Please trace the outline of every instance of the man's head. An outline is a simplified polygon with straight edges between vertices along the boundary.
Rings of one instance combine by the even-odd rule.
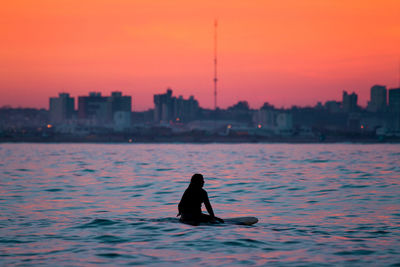
[[[204,179],[202,174],[194,174],[191,179],[190,185],[194,187],[197,187],[202,188],[204,184]]]

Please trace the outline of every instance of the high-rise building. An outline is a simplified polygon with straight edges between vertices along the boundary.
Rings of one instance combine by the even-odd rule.
[[[341,106],[341,102],[337,101],[326,101],[324,105],[327,110],[331,113],[339,113],[340,111]]]
[[[127,122],[126,118],[130,118],[132,105],[131,96],[123,96],[121,92],[112,92],[111,96],[107,97],[106,96],[102,96],[100,92],[90,92],[88,96],[80,96],[78,99],[78,117],[92,122],[95,124],[105,124],[114,122],[115,118],[115,114],[118,113],[118,118],[124,117],[125,119],[123,121]],[[125,115],[122,113],[126,113]]]
[[[370,96],[370,100],[368,104],[367,109],[372,112],[382,112],[386,110],[387,104],[387,91],[386,86],[376,85],[375,86],[371,87]]]
[[[275,132],[277,134],[281,134],[285,132],[293,130],[293,115],[288,112],[281,111],[276,109],[272,106],[267,103],[265,103],[263,107],[253,113],[253,122],[258,128]]]
[[[74,98],[70,97],[68,93],[59,93],[59,97],[51,97],[49,101],[49,107],[50,119],[51,123],[56,124],[62,123],[66,121],[67,120],[72,118],[74,113]]]
[[[154,119],[156,123],[165,122],[167,122],[173,119],[173,103],[174,101],[172,97],[172,90],[168,88],[166,93],[164,94],[160,94],[154,95],[154,106],[155,104],[154,113]]]
[[[160,94],[154,95],[154,121],[157,123],[182,122],[187,122],[195,119],[199,109],[199,105],[197,99],[196,101],[192,95],[189,99],[184,99],[181,95],[177,98],[172,96],[172,90],[168,88],[166,94]]]
[[[115,91],[117,92],[112,92],[110,97],[107,99],[111,102],[112,108],[111,106],[112,112],[113,114],[118,111],[129,112],[130,114],[132,107],[132,100],[131,96],[123,96],[121,92],[119,92]]]
[[[121,92],[112,92],[111,96],[107,99],[111,102],[111,110],[113,118],[114,128],[114,129],[118,131],[122,131],[130,128],[131,124],[131,119],[132,101],[131,96],[123,96]]]
[[[389,89],[389,123],[391,130],[396,131],[400,131],[400,88],[392,88],[394,89]]]
[[[109,102],[107,97],[101,96],[101,92],[90,92],[88,96],[78,96],[78,115],[79,119],[84,119],[90,121],[95,124],[102,124],[111,122],[112,118],[112,114],[111,103]]]
[[[175,121],[182,122],[187,122],[195,119],[196,116],[199,108],[198,101],[193,98],[195,97],[191,96],[190,95],[189,99],[185,99],[181,96],[178,96],[180,97],[174,99],[174,115]]]
[[[400,113],[400,88],[395,88],[393,89],[389,89],[389,108],[390,112],[395,113]]]
[[[357,104],[357,100],[358,96],[354,92],[350,94],[349,94],[345,91],[343,91],[342,105],[343,111],[347,113],[357,111],[358,107]]]

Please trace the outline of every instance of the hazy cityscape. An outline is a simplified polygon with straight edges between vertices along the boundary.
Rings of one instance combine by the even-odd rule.
[[[320,102],[313,107],[302,107],[294,106],[287,109],[277,108],[267,102],[259,109],[251,109],[247,101],[241,101],[225,109],[203,109],[193,95],[186,99],[181,96],[174,96],[172,89],[167,89],[164,94],[154,94],[154,108],[140,112],[132,112],[132,97],[119,92],[114,92],[109,96],[104,96],[98,92],[92,92],[85,96],[72,97],[66,92],[49,98],[49,109],[37,109],[2,107],[0,111],[0,141],[5,142],[166,142],[279,142],[320,142],[363,141],[367,142],[398,141],[400,137],[400,88],[387,89],[384,85],[373,85],[370,91],[370,99],[366,107],[358,106],[356,93],[342,92],[342,101],[332,101]]]

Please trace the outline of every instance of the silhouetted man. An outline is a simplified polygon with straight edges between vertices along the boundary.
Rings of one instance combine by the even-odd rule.
[[[204,184],[204,180],[203,175],[199,174],[194,174],[191,179],[191,181],[187,189],[186,189],[178,206],[178,210],[179,212],[177,216],[181,216],[180,220],[185,223],[196,225],[202,222],[215,222],[217,221],[224,222],[222,219],[215,217],[212,207],[209,200],[207,192],[202,188]],[[209,214],[209,215],[202,213],[201,208],[203,202]]]

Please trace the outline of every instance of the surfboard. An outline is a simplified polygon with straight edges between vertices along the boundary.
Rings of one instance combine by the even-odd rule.
[[[182,223],[192,225],[219,225],[223,224],[240,225],[252,225],[258,222],[258,218],[254,217],[250,217],[246,216],[247,217],[238,217],[228,218],[224,218],[224,223],[218,222],[220,221],[211,222],[207,222],[195,223],[191,221],[182,221],[176,218],[172,218],[172,219],[177,220]],[[171,218],[166,218],[169,219]]]
[[[227,218],[223,219],[225,223],[229,224],[246,225],[252,225],[258,222],[258,218],[254,217],[237,217],[233,218]]]

